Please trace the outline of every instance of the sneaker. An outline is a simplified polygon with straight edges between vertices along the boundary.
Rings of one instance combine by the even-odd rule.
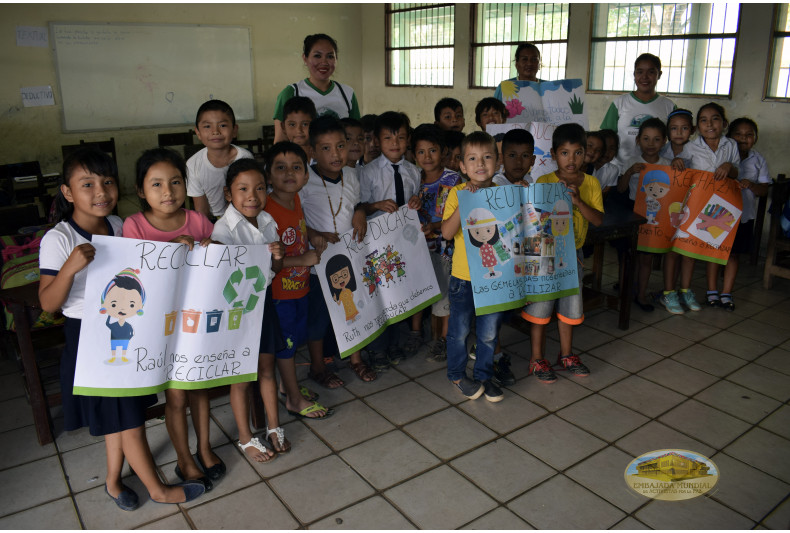
[[[381,351],[373,350],[368,350],[368,354],[369,364],[372,369],[376,372],[380,372],[385,370],[389,368],[390,364],[387,354]]]
[[[567,370],[577,377],[587,377],[590,373],[589,369],[581,362],[578,356],[572,354],[567,356],[561,357],[558,359],[557,364],[562,366],[563,370]]]
[[[429,354],[426,358],[426,360],[434,362],[441,362],[446,361],[447,357],[446,342],[446,338],[438,338],[432,342],[431,346],[429,350]]]
[[[472,400],[479,398],[484,392],[484,385],[478,381],[476,381],[465,376],[457,383],[452,383],[461,391],[463,395]]]
[[[386,357],[390,366],[395,366],[399,364],[405,357],[404,353],[401,348],[396,345],[389,347],[386,353]]]
[[[680,304],[677,292],[673,291],[666,294],[662,294],[659,299],[659,301],[667,310],[669,312],[673,314],[684,314],[684,310]]]
[[[690,289],[685,292],[681,292],[681,296],[682,302],[689,310],[694,311],[700,311],[701,307],[697,301],[694,294]]]
[[[403,351],[406,357],[414,356],[419,350],[423,343],[422,333],[418,331],[410,331],[407,339],[403,348]]]
[[[484,394],[488,401],[494,403],[502,401],[504,396],[502,391],[492,380],[488,380],[483,382]]]
[[[534,374],[539,381],[545,383],[553,383],[557,381],[557,377],[546,359],[538,359],[530,363],[529,370],[529,374]]]
[[[515,384],[516,380],[514,375],[510,369],[511,362],[509,356],[504,353],[499,360],[495,360],[493,364],[493,374],[492,381],[500,386],[511,386]]]
[[[476,360],[476,348],[477,348],[476,344],[473,344],[471,349],[469,353],[469,358],[473,360]]]

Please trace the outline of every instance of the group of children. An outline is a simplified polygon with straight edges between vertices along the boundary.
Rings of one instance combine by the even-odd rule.
[[[145,436],[145,410],[157,397],[116,398],[71,396],[87,265],[96,258],[91,235],[109,235],[182,243],[190,248],[215,243],[268,245],[274,274],[266,295],[258,361],[259,385],[268,421],[263,444],[249,426],[248,383],[232,384],[230,396],[241,450],[253,460],[266,463],[292,448],[278,419],[278,396],[293,416],[324,420],[334,412],[317,401],[319,394],[297,383],[294,353],[305,342],[309,348],[311,380],[329,389],[345,385],[332,368],[336,348],[327,305],[347,306],[341,289],[327,302],[314,269],[327,246],[349,231],[360,243],[366,235],[368,218],[406,206],[417,210],[443,297],[431,310],[439,325],[426,358],[447,363],[447,378],[469,399],[503,400],[501,387],[516,382],[498,342],[499,328],[510,313],[493,313],[476,317],[457,194],[500,185],[530,186],[535,157],[533,136],[524,129],[510,130],[499,148],[491,135],[479,130],[465,136],[463,107],[456,99],[444,98],[435,107],[435,122],[412,128],[405,113],[390,111],[353,120],[318,115],[311,99],[295,95],[283,105],[282,131],[288,140],[273,145],[260,165],[248,151],[231,144],[238,130],[231,106],[217,99],[204,103],[197,112],[195,130],[205,147],[186,162],[174,151],[156,148],[143,153],[136,164],[136,188],[142,210],[123,221],[111,214],[118,200],[118,172],[107,155],[88,149],[77,151],[64,161],[60,201],[61,222],[45,235],[41,245],[41,306],[48,311],[62,310],[67,319],[67,345],[61,373],[67,431],[88,425],[92,434],[105,436],[108,470],[105,491],[123,510],[139,506],[138,496],[121,482],[120,471],[125,457],[157,503],[178,503],[197,498],[225,474],[225,465],[210,447],[208,391],[166,389],[166,427],[177,453],[177,485],[164,485],[157,476]],[[661,70],[654,55],[636,60],[634,100],[606,115],[610,129],[588,133],[576,124],[559,125],[553,133],[551,153],[558,170],[538,178],[537,183],[562,183],[570,193],[580,286],[583,260],[582,248],[589,224],[602,224],[605,196],[620,194],[623,202],[633,201],[639,173],[646,162],[710,170],[721,180],[740,176],[746,206],[747,195],[765,193],[767,177],[764,160],[753,150],[758,126],[748,119],[735,120],[724,138],[727,122],[722,107],[708,103],[697,112],[697,139],[691,113],[665,105],[660,118],[645,119],[633,134],[617,126],[658,98],[654,87]],[[527,303],[520,315],[531,324],[530,373],[543,383],[555,382],[557,367],[582,378],[590,373],[572,349],[572,328],[584,319],[581,293],[550,301]],[[359,351],[349,356],[350,369],[365,383],[418,351],[423,343],[422,312],[410,318],[410,333],[402,344],[391,326],[366,348],[367,361]],[[692,310],[700,309],[689,287],[693,262],[670,253],[665,260],[665,290],[660,300],[671,313],[683,312],[675,288],[679,261],[680,299]],[[725,269],[723,294],[716,293],[717,269],[709,268],[708,304],[733,308],[732,283],[737,272],[737,252],[749,245],[746,228]],[[475,110],[477,126],[504,122],[508,112],[497,98],[484,98]],[[545,329],[556,311],[561,349],[556,365],[547,362]],[[641,307],[651,307],[645,293],[652,257],[646,254],[640,260],[637,299]],[[467,341],[475,320],[474,376],[467,376]],[[197,440],[197,453],[193,456],[188,443],[187,409],[189,405]],[[339,274],[328,283],[339,288],[350,282]],[[117,277],[118,287],[135,276],[122,272]],[[183,209],[187,195],[194,201],[194,210]]]

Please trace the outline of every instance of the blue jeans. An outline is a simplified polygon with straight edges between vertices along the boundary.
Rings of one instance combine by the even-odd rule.
[[[502,322],[504,313],[498,312],[475,317],[472,283],[467,281],[451,276],[449,284],[450,316],[447,339],[447,377],[452,381],[461,380],[466,374],[467,355],[466,341],[471,329],[472,320],[476,318],[476,337],[477,347],[473,375],[475,380],[484,381],[489,380],[493,373],[493,355],[497,341],[499,328]]]

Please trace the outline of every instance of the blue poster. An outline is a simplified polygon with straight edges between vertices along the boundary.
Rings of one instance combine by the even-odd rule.
[[[572,205],[570,195],[562,183],[541,183],[525,187],[512,185],[486,188],[474,192],[459,191],[458,195],[462,229],[466,248],[477,316],[517,308],[529,302],[551,300],[578,292],[577,262],[572,221]]]

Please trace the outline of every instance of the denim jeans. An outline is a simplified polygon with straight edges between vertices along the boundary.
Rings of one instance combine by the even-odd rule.
[[[466,375],[467,354],[466,341],[467,337],[470,332],[472,320],[476,318],[476,337],[477,347],[473,375],[475,380],[484,381],[489,380],[493,373],[493,356],[498,336],[498,331],[503,319],[504,313],[498,312],[475,317],[472,283],[452,276],[449,282],[450,315],[447,339],[447,377],[452,381],[458,380]]]

